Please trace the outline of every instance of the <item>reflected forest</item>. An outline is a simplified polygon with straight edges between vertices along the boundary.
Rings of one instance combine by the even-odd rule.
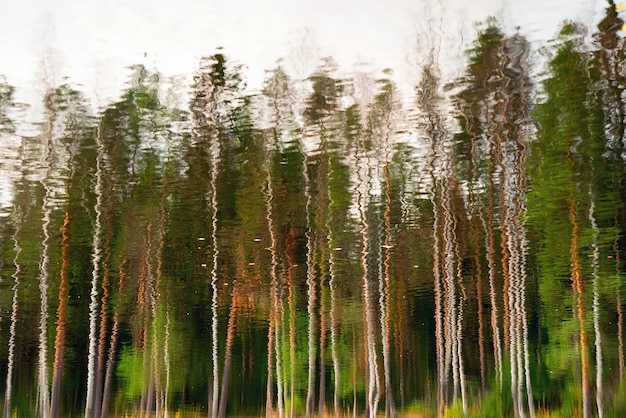
[[[614,4],[596,28],[566,21],[551,42],[536,49],[522,35],[505,33],[494,18],[478,25],[459,78],[443,81],[435,48],[419,69],[420,79],[408,94],[399,88],[391,71],[343,76],[329,57],[304,79],[293,78],[280,64],[268,71],[262,89],[253,94],[246,90],[245,69],[223,50],[201,60],[183,101],[169,100],[176,83],[139,64],[130,68],[131,77],[118,101],[95,112],[79,88],[69,83],[50,87],[43,98],[45,117],[32,134],[21,134],[19,118],[26,106],[14,100],[15,88],[4,79],[0,84],[0,405],[3,417],[438,417],[581,417],[626,415],[626,372],[624,339],[626,286],[626,39]]]

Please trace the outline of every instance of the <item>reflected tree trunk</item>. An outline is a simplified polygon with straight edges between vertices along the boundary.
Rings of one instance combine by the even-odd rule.
[[[44,173],[41,180],[41,183],[45,191],[41,210],[43,214],[42,222],[43,236],[42,247],[42,252],[39,269],[40,311],[39,342],[38,399],[40,416],[45,417],[49,416],[50,412],[50,403],[48,371],[47,323],[48,319],[48,295],[50,268],[50,231],[49,231],[51,220],[53,191],[51,186],[48,184],[51,171],[52,138],[52,126],[54,115],[51,109],[48,109],[49,115],[46,132],[43,134],[44,140],[44,154],[42,159],[44,168]]]
[[[304,190],[306,202],[306,243],[307,289],[308,339],[308,372],[306,400],[306,417],[313,417],[315,393],[316,348],[315,340],[316,318],[315,308],[316,304],[316,289],[315,278],[316,274],[314,262],[315,252],[315,241],[312,220],[312,207],[311,184],[309,173],[309,158],[305,156],[303,171],[305,184],[304,185]]]
[[[393,248],[391,244],[391,221],[390,217],[391,207],[390,186],[389,171],[388,166],[389,162],[388,151],[388,137],[386,137],[385,146],[385,163],[384,168],[385,194],[386,202],[384,216],[384,239],[382,247],[384,250],[384,258],[383,265],[381,269],[382,275],[379,285],[379,297],[383,357],[385,389],[385,416],[394,418],[396,414],[391,383],[390,333],[390,317],[389,312],[392,308],[391,299],[391,292],[390,288],[391,284],[391,249]]]
[[[376,344],[376,312],[371,279],[372,275],[370,267],[370,257],[372,250],[370,223],[368,217],[369,204],[368,200],[370,179],[370,163],[364,149],[360,149],[362,145],[357,145],[355,162],[357,180],[355,188],[356,202],[361,242],[360,261],[362,272],[363,312],[364,318],[364,345],[366,360],[366,416],[371,417],[377,415],[379,397],[380,379],[378,371]]]
[[[320,290],[319,299],[319,312],[320,317],[319,324],[319,389],[318,416],[325,416],[326,382],[326,363],[325,358],[327,335],[326,336],[327,324],[327,318],[326,311],[327,307],[326,276],[327,269],[325,265],[326,257],[325,252],[326,248],[322,245],[318,245],[323,260],[320,264],[320,282],[319,286]]]
[[[59,304],[57,310],[57,317],[55,343],[55,354],[53,370],[51,405],[50,416],[56,418],[60,416],[61,392],[61,388],[63,369],[65,357],[65,350],[67,334],[67,328],[69,292],[69,271],[71,266],[71,262],[69,254],[70,246],[69,240],[70,212],[66,209],[65,218],[61,230],[61,246],[62,250],[61,257],[62,262],[61,264],[59,294]]]
[[[22,270],[19,258],[22,251],[19,241],[22,223],[21,217],[17,206],[14,210],[13,223],[15,230],[12,237],[14,254],[13,263],[15,269],[11,276],[13,280],[12,293],[11,313],[9,329],[8,354],[4,409],[4,414],[5,418],[10,418],[12,415],[12,408],[11,406],[13,394],[13,375],[15,364],[16,339],[18,315],[18,297],[20,286],[20,275]]]
[[[290,409],[288,414],[290,418],[296,417],[296,394],[295,390],[296,368],[297,335],[296,322],[296,296],[297,290],[296,286],[297,268],[297,264],[293,254],[297,251],[297,237],[291,228],[286,238],[285,254],[288,264],[287,271],[289,292],[288,293],[289,327],[289,360],[290,376],[289,401]]]
[[[268,368],[267,375],[266,398],[266,417],[269,418],[274,416],[273,400],[274,396],[274,347],[275,343],[274,338],[274,332],[275,322],[273,313],[270,310],[269,317],[268,337],[267,352],[267,360]]]
[[[218,334],[218,279],[219,281],[218,266],[220,254],[217,235],[218,227],[218,211],[217,184],[220,167],[220,161],[221,149],[219,141],[216,137],[211,143],[209,152],[210,168],[210,198],[211,220],[211,243],[212,247],[211,280],[212,297],[211,306],[211,342],[212,346],[211,355],[211,378],[209,400],[211,415],[213,417],[217,416],[218,411],[219,389],[219,372],[218,357],[219,353]]]
[[[483,227],[486,233],[485,239],[486,251],[488,266],[490,310],[490,321],[492,330],[492,334],[495,363],[495,371],[499,387],[502,387],[503,381],[503,371],[502,336],[500,325],[497,290],[497,273],[496,252],[495,235],[493,230],[495,203],[493,177],[490,175],[489,186],[489,203],[486,210],[486,219],[482,219]]]
[[[112,255],[111,248],[112,221],[110,212],[108,208],[110,208],[110,202],[107,202],[107,211],[103,214],[105,217],[105,238],[104,243],[105,257],[103,261],[103,270],[101,307],[99,336],[94,399],[94,417],[98,418],[102,416],[102,404],[104,377],[106,362],[107,340],[109,332],[109,300],[111,296],[109,267]]]
[[[235,283],[234,285],[230,309],[228,318],[227,333],[225,347],[225,354],[224,365],[222,375],[222,382],[220,390],[220,397],[219,408],[217,417],[222,418],[226,417],[227,404],[229,392],[229,388],[231,376],[232,360],[232,349],[236,328],[236,321],[239,299],[239,284]]]
[[[341,416],[340,390],[342,382],[341,365],[339,358],[338,347],[339,341],[339,331],[337,298],[337,283],[336,279],[334,247],[333,244],[335,239],[331,228],[327,225],[327,245],[329,249],[329,279],[328,283],[329,287],[330,309],[330,332],[331,356],[333,367],[334,384],[333,397],[333,413],[335,417]],[[329,208],[328,223],[333,217],[333,201],[331,192],[329,186],[328,190],[329,202]]]
[[[600,250],[598,241],[600,232],[595,217],[595,197],[591,189],[590,183],[588,195],[589,193],[590,204],[588,212],[588,216],[593,233],[592,242],[592,250],[593,254],[592,258],[593,296],[592,308],[593,310],[593,320],[595,347],[595,356],[596,362],[595,366],[596,374],[596,410],[597,416],[604,417],[604,411],[603,398],[604,394],[603,385],[603,360],[602,337],[600,326],[600,316],[599,285],[600,275],[599,270]]]
[[[584,293],[583,284],[583,275],[580,257],[580,227],[577,214],[577,203],[573,195],[573,191],[574,185],[573,180],[570,176],[569,214],[572,227],[570,246],[571,264],[571,280],[575,306],[574,315],[578,321],[579,333],[579,342],[581,373],[582,416],[586,418],[591,416],[591,408],[587,338],[585,327]],[[569,151],[567,157],[572,168],[575,164]]]
[[[623,329],[624,320],[622,307],[621,296],[618,294],[616,298],[617,311],[618,317],[618,328],[617,332],[618,344],[618,349],[619,379],[620,383],[624,383],[624,378],[626,374],[625,365],[624,352]]]
[[[270,238],[270,242],[269,249],[271,256],[270,278],[271,282],[270,290],[271,304],[271,311],[270,316],[273,317],[273,327],[270,326],[273,332],[274,346],[276,382],[277,407],[279,418],[282,418],[284,413],[284,406],[283,369],[281,351],[281,333],[282,323],[281,318],[283,318],[281,306],[282,306],[280,291],[280,285],[278,279],[278,259],[275,233],[273,209],[274,201],[274,195],[272,181],[270,160],[271,150],[266,150],[266,159],[264,165],[266,177],[265,186],[266,220]]]
[[[429,162],[431,186],[430,193],[430,198],[433,211],[433,268],[435,308],[435,329],[437,376],[437,403],[438,417],[443,415],[447,404],[445,362],[444,313],[444,300],[443,277],[441,269],[441,246],[439,232],[441,225],[441,210],[439,202],[439,180],[441,168],[439,162],[443,156],[442,129],[440,118],[436,111],[436,106],[439,99],[437,90],[439,81],[433,56],[422,71],[422,78],[418,92],[418,107],[423,111],[427,118],[424,123],[424,128],[429,137]]]
[[[87,370],[88,372],[85,414],[86,418],[94,417],[95,400],[94,396],[96,372],[96,354],[97,348],[96,333],[98,301],[98,286],[100,277],[101,245],[103,206],[103,161],[105,149],[100,134],[100,125],[97,129],[95,140],[97,148],[95,179],[94,191],[96,195],[95,215],[93,236],[92,273],[89,312],[89,349]]]
[[[101,409],[101,417],[108,417],[110,400],[115,368],[116,364],[115,360],[117,355],[117,351],[120,323],[120,315],[117,309],[113,316],[113,322],[111,335],[108,352],[104,384]],[[120,295],[124,293],[127,274],[127,269],[128,259],[124,258],[120,264],[118,275],[119,275],[117,288]]]
[[[615,297],[617,320],[617,352],[619,375],[619,381],[622,385],[626,376],[626,360],[624,356],[624,351],[623,328],[624,321],[621,297],[621,291],[619,288]],[[621,251],[619,247],[619,240],[620,238],[617,226],[618,222],[617,218],[614,218],[614,229],[616,234],[613,240],[612,250],[615,258],[615,273],[616,277],[620,277],[621,271]]]

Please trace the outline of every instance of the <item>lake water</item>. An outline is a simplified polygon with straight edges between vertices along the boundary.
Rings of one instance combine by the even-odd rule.
[[[7,32],[16,35],[0,83],[0,405],[4,417],[304,417],[321,416],[454,417],[626,416],[626,350],[624,342],[626,279],[626,55],[621,4],[511,5],[506,2],[396,4],[392,6],[322,3],[317,10],[275,2],[270,11],[258,5],[183,2],[176,11],[159,2],[151,7],[67,3],[58,8],[31,12],[28,3],[8,6]],[[29,15],[36,30],[30,38],[20,36]]]

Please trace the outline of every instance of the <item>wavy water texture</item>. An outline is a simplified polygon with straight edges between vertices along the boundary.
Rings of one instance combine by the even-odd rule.
[[[377,71],[362,63],[348,72],[330,58],[304,62],[279,61],[258,92],[246,88],[246,69],[221,49],[201,59],[190,87],[139,64],[128,69],[131,77],[119,99],[94,113],[80,92],[63,83],[46,95],[50,119],[29,127],[38,131],[34,137],[19,133],[20,120],[6,122],[10,88],[0,88],[0,135],[10,139],[0,170],[12,172],[1,190],[12,190],[0,213],[0,257],[0,386],[4,416],[250,417],[345,416],[605,416],[626,414],[622,393],[626,372],[623,304],[626,234],[626,129],[624,125],[624,50],[622,10],[610,4],[597,28],[568,21],[546,46],[524,38],[524,27],[513,31],[493,18],[476,24],[474,38],[447,51],[449,28],[436,16],[443,3],[425,10],[428,34],[420,41],[416,82],[395,69]],[[458,68],[450,72],[448,55],[457,55]],[[15,137],[24,145],[16,155]]]

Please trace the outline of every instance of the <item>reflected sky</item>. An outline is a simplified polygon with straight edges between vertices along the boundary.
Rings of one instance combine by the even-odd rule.
[[[474,23],[491,15],[499,19],[506,31],[518,27],[531,42],[552,37],[562,20],[571,19],[594,25],[606,4],[605,0],[529,0],[516,2],[503,0],[393,0],[389,1],[375,0],[320,0],[313,2],[278,0],[249,1],[245,0],[182,0],[175,3],[164,0],[113,1],[85,0],[63,0],[51,3],[40,0],[5,2],[0,15],[0,35],[4,42],[0,44],[0,74],[5,74],[11,84],[19,87],[17,98],[32,104],[33,94],[40,97],[47,85],[56,85],[65,77],[84,86],[85,93],[102,105],[116,98],[128,75],[126,66],[139,63],[158,68],[163,74],[190,74],[196,67],[201,56],[213,53],[221,45],[228,55],[247,66],[249,87],[258,89],[266,69],[273,67],[277,59],[284,57],[295,75],[308,75],[317,64],[320,56],[333,56],[346,71],[351,71],[360,62],[374,63],[373,69],[394,68],[398,78],[417,78],[417,71],[412,70],[434,43],[441,43],[441,62],[460,63],[462,52],[474,34]]]

